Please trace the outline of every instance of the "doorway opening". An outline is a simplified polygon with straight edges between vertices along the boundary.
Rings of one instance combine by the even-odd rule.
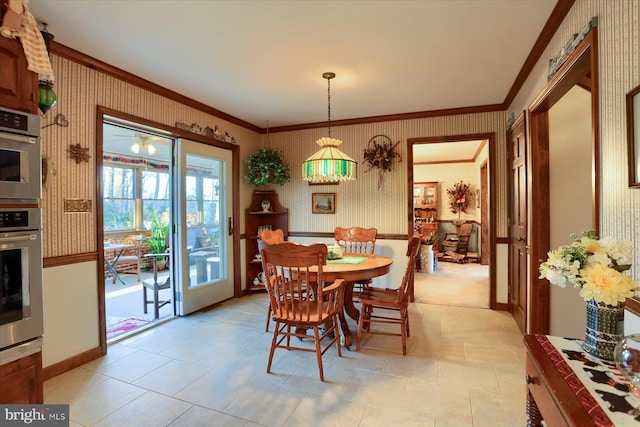
[[[184,315],[233,297],[238,286],[234,258],[238,248],[234,244],[233,219],[236,215],[233,184],[238,160],[236,147],[221,147],[214,142],[184,139],[175,129],[100,107],[97,126],[98,142],[96,209],[98,213],[98,244],[105,247],[98,253],[101,339],[101,345],[105,354],[107,343],[179,315]]]
[[[409,233],[420,233],[423,242],[420,269],[415,276],[415,288],[416,302],[497,309],[495,283],[495,268],[492,253],[492,222],[491,174],[494,134],[475,134],[442,137],[416,138],[408,140],[410,198],[409,196]]]
[[[102,223],[104,250],[104,286],[106,337],[108,341],[134,332],[175,315],[169,252],[171,220],[171,158],[175,139],[156,130],[139,128],[134,124],[108,119],[102,125],[103,142],[102,151]]]
[[[591,226],[598,235],[600,220],[600,179],[598,102],[599,98],[597,40],[597,28],[592,28],[570,56],[529,107],[530,161],[530,200],[535,209],[529,209],[529,234],[526,240],[530,248],[527,284],[527,296],[528,318],[527,333],[549,334],[565,336],[574,336],[585,328],[576,322],[566,322],[566,318],[579,319],[584,312],[584,304],[577,298],[562,300],[560,289],[551,291],[548,281],[539,278],[537,260],[545,259],[549,249],[568,237],[569,232],[580,232],[580,224],[563,223],[556,220],[566,216],[567,207],[562,204],[569,199],[562,194],[553,196],[552,188],[562,181],[562,169],[566,168],[566,157],[562,160],[564,145],[558,138],[562,138],[562,127],[569,127],[571,132],[575,132],[576,125],[581,126],[581,137],[564,138],[581,140],[585,143],[580,149],[586,156],[586,166],[581,166],[580,183],[583,189],[580,201],[582,208],[571,208],[571,211],[586,211],[592,218],[581,219],[583,226]],[[583,119],[574,122],[558,117],[557,107],[572,99],[578,99]],[[572,172],[575,163],[572,157]]]

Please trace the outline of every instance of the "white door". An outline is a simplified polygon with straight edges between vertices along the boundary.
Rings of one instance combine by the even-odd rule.
[[[233,298],[233,238],[229,231],[232,206],[232,151],[186,140],[179,140],[176,149],[176,166],[175,171],[178,175],[175,192],[178,203],[174,205],[176,247],[180,250],[175,260],[176,266],[175,270],[179,276],[175,287],[177,307],[180,315],[185,315],[226,299]]]

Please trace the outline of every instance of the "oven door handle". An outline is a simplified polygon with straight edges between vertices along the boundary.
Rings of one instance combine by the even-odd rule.
[[[5,242],[27,241],[31,241],[38,240],[38,235],[36,234],[23,234],[23,235],[4,237],[0,237],[0,243]]]
[[[3,138],[20,142],[30,143],[31,144],[35,144],[37,140],[37,138],[32,136],[24,136],[22,135],[3,132],[0,131],[0,138]]]

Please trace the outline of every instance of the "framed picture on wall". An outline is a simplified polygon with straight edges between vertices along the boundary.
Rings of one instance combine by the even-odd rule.
[[[336,193],[312,193],[312,213],[323,214],[335,214],[336,198]]]

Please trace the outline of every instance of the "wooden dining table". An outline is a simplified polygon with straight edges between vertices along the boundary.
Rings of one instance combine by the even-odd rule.
[[[350,330],[347,323],[345,314],[357,321],[359,317],[359,311],[355,306],[353,300],[353,287],[354,283],[362,281],[387,274],[393,261],[391,258],[376,254],[348,253],[344,253],[342,258],[349,257],[361,257],[367,259],[357,264],[348,263],[338,260],[328,260],[326,265],[322,267],[324,283],[332,282],[338,279],[345,279],[344,308],[340,316],[341,328],[344,340],[343,345],[349,348],[353,342],[353,335]]]

